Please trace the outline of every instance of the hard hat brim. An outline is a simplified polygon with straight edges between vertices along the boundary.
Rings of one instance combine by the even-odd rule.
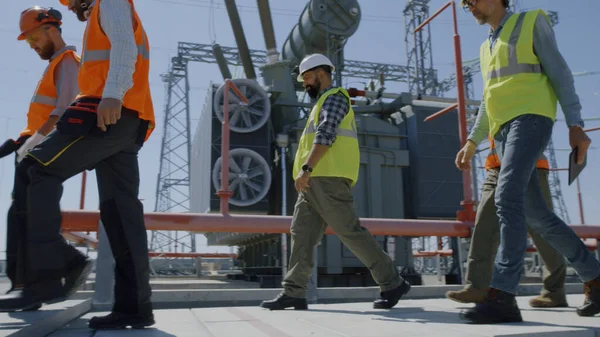
[[[309,69],[299,74],[298,73],[297,80],[299,82],[303,82],[303,78],[302,75],[308,71],[314,70],[316,67]],[[332,74],[335,70],[335,68],[334,66],[330,66],[331,68],[331,69]]]

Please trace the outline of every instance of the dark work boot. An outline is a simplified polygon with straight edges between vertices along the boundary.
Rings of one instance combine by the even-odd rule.
[[[600,276],[595,279],[591,281],[584,283],[584,292],[586,296],[585,300],[583,305],[577,308],[577,315],[587,317],[594,316],[600,313]]]
[[[509,323],[516,322],[523,322],[522,317],[515,298],[515,295],[492,288],[490,288],[488,292],[487,297],[483,302],[477,303],[475,307],[465,310],[460,313],[460,318],[470,323],[479,324]]]
[[[40,304],[42,303],[35,303],[28,307],[27,307],[20,309],[23,311],[35,311],[40,309],[42,305]],[[23,287],[21,286],[17,286],[19,287],[12,286],[6,293],[6,295],[11,294],[15,295],[15,294],[23,291]]]
[[[43,281],[28,285],[21,290],[15,290],[6,295],[0,297],[0,312],[9,312],[21,310],[31,310],[34,308],[41,306],[42,303],[54,303],[63,297],[64,294],[61,282],[58,280],[52,280],[50,281]]]
[[[391,290],[385,291],[380,293],[380,298],[374,301],[373,306],[374,309],[390,309],[394,307],[398,302],[402,296],[409,292],[411,285],[405,280],[403,280],[402,284],[396,288]]]
[[[84,285],[91,271],[92,271],[93,263],[90,259],[86,258],[82,258],[80,262],[70,269],[65,276],[65,282],[64,287],[65,297],[67,298],[74,294],[78,289]]]
[[[302,298],[296,298],[288,296],[281,292],[275,299],[271,300],[263,301],[260,305],[260,307],[272,310],[283,310],[287,308],[292,307],[296,310],[307,310],[308,308],[306,299]]]
[[[90,319],[88,326],[90,329],[99,330],[126,329],[129,325],[134,329],[142,329],[155,324],[155,322],[153,314],[145,315],[130,314],[114,312],[112,312],[105,316],[97,316]]]

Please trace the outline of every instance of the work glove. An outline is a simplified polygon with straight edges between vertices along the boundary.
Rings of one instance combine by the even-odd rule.
[[[45,137],[45,136],[37,132],[33,135],[34,136],[29,137],[17,151],[17,162],[20,162],[25,156],[27,152],[28,151],[40,143]]]

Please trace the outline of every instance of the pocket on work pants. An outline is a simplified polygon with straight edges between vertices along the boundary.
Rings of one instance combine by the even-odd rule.
[[[68,107],[59,120],[56,125],[57,130],[62,134],[77,137],[90,135],[97,136],[101,136],[105,133],[97,127],[97,109],[101,99],[90,98],[86,98],[73,103]]]

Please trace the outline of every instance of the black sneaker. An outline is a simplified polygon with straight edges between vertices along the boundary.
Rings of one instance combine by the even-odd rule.
[[[130,326],[134,329],[142,329],[154,325],[155,323],[153,314],[145,315],[128,314],[122,313],[112,312],[105,316],[98,316],[91,318],[88,324],[89,328],[94,330],[125,329]]]
[[[283,310],[289,307],[293,307],[296,310],[307,310],[308,308],[306,299],[302,298],[296,298],[288,296],[281,292],[275,299],[271,300],[263,301],[260,305],[260,307],[272,310]]]
[[[383,292],[380,293],[380,298],[374,301],[373,306],[374,309],[390,309],[394,307],[398,303],[402,296],[409,292],[411,287],[410,283],[405,280],[404,279],[401,285],[394,289]]]
[[[461,319],[470,323],[479,324],[511,323],[516,322],[522,322],[523,320],[514,295],[509,293],[492,288],[489,288],[487,297],[483,302],[477,303],[475,307],[462,311],[459,316]]]

